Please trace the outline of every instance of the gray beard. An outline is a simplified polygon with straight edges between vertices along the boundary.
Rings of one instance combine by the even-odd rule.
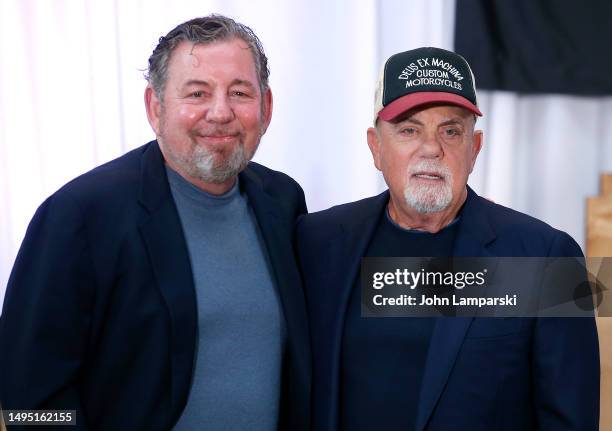
[[[419,169],[428,170],[434,170],[443,176],[444,182],[439,185],[410,185],[410,180],[407,183],[404,192],[404,197],[406,204],[419,213],[427,214],[441,211],[449,207],[453,197],[452,192],[452,176],[446,167],[429,162],[424,162],[411,169],[408,174],[410,178],[413,172],[417,172]]]
[[[193,151],[192,158],[188,163],[188,174],[207,183],[217,184],[221,184],[238,175],[247,165],[250,159],[245,153],[244,146],[240,143],[228,157],[217,162],[214,153],[205,148],[197,146]]]
[[[190,156],[186,156],[180,155],[174,152],[171,146],[163,144],[163,138],[159,139],[171,161],[173,162],[190,177],[198,179],[206,183],[215,184],[221,184],[238,175],[247,165],[252,155],[247,155],[244,148],[242,142],[226,157],[219,161],[218,159],[221,155],[200,146],[195,145],[193,151]]]
[[[404,196],[406,203],[416,211],[420,213],[432,213],[441,211],[448,208],[452,200],[452,190],[446,183],[441,187],[437,186],[431,187],[432,186],[407,187],[404,192]]]

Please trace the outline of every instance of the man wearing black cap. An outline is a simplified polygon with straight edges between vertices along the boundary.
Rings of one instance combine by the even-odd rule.
[[[418,256],[582,256],[580,248],[570,236],[530,217],[480,198],[466,184],[482,145],[482,132],[475,129],[476,117],[482,115],[477,105],[474,77],[467,62],[458,54],[437,48],[422,48],[393,55],[385,63],[377,88],[374,125],[366,131],[376,168],[382,172],[389,189],[380,195],[302,217],[297,226],[298,247],[310,314],[314,357],[314,425],[316,430],[492,430],[557,430],[564,429],[597,430],[599,412],[599,364],[596,328],[592,318],[520,318],[498,319],[474,318],[361,318],[359,273],[361,257]]]

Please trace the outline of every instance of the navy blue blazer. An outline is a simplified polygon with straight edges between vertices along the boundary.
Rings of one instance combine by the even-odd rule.
[[[157,143],[153,141],[70,182],[41,205],[29,226],[8,283],[0,326],[0,402],[5,409],[77,409],[77,429],[118,430],[168,430],[174,425],[185,406],[191,383],[197,334],[197,309],[192,271],[182,228],[167,180],[163,158]],[[259,224],[271,262],[287,325],[288,343],[284,359],[281,417],[281,429],[308,430],[311,371],[311,360],[305,302],[292,245],[294,221],[306,208],[303,192],[297,183],[287,176],[250,162],[239,177]]]
[[[436,318],[423,376],[416,422],[416,430],[597,430],[599,418],[599,354],[595,321],[591,318],[457,318]],[[381,195],[300,217],[296,231],[298,252],[310,318],[313,355],[313,426],[315,430],[338,430],[340,401],[341,349],[345,316],[350,294],[360,270],[360,262],[389,198],[388,191]],[[470,257],[503,256],[582,256],[580,248],[570,236],[528,216],[483,199],[469,189],[454,247],[454,255]]]

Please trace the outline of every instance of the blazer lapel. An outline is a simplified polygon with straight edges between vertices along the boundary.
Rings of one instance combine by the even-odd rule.
[[[353,287],[360,273],[361,260],[365,253],[368,245],[389,199],[389,193],[386,191],[370,200],[368,204],[363,206],[363,210],[356,212],[355,218],[349,222],[341,225],[342,245],[337,268],[343,268],[336,273],[336,282],[331,283],[332,286],[339,286],[338,294],[334,299],[338,304],[332,308],[337,312],[333,318],[333,327],[332,366],[330,380],[330,411],[332,415],[330,419],[329,429],[337,429],[338,423],[340,387],[341,350],[346,312]]]
[[[171,329],[171,377],[172,411],[174,416],[178,415],[186,403],[191,383],[197,334],[197,311],[194,281],[183,230],[168,184],[162,155],[156,142],[152,142],[143,154],[141,170],[141,189],[140,202],[146,208],[148,215],[140,226],[140,232],[148,251],[155,278],[170,315]]]
[[[417,431],[423,430],[435,406],[446,383],[466,333],[473,319],[460,317],[450,318],[441,317],[436,319],[428,353],[422,382],[416,426]]]
[[[491,256],[487,249],[488,245],[495,240],[496,236],[495,232],[488,218],[486,209],[481,202],[482,198],[477,195],[468,185],[467,187],[467,198],[462,213],[458,232],[453,252],[454,256],[465,257],[484,257]]]
[[[293,352],[292,360],[298,363],[299,369],[310,370],[310,357],[308,323],[305,302],[300,276],[298,271],[292,242],[293,234],[293,225],[292,214],[282,214],[283,204],[265,191],[263,179],[258,176],[255,171],[247,167],[240,175],[241,186],[247,194],[249,203],[254,212],[263,237],[282,305],[289,335],[289,345]]]
[[[438,317],[435,322],[422,380],[419,406],[417,415],[416,430],[422,431],[427,423],[450,375],[457,356],[470,325],[474,317]],[[452,255],[459,257],[482,257],[491,256],[486,247],[495,239],[495,234],[486,215],[486,211],[480,207],[479,197],[468,187],[468,196],[461,217],[459,228]]]

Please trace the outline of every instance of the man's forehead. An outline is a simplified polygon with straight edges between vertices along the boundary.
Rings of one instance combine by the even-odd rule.
[[[389,122],[395,124],[407,121],[417,121],[426,120],[430,121],[435,120],[442,122],[453,120],[460,122],[468,121],[474,118],[474,114],[469,110],[459,106],[446,104],[428,104],[430,105],[420,106],[410,110],[406,111]]]
[[[205,43],[201,42],[183,41],[179,42],[172,52],[169,60],[169,64],[178,63],[184,66],[191,66],[196,68],[203,64],[213,64],[208,60],[214,58],[218,61],[220,58],[224,62],[230,62],[234,60],[239,60],[246,61],[247,64],[252,63],[253,68],[255,68],[255,62],[251,51],[246,42],[239,38],[229,38]]]
[[[200,80],[209,82],[211,74],[222,75],[229,80],[238,81],[256,86],[257,82],[257,71],[252,53],[246,42],[238,38],[232,38],[208,43],[203,43],[187,41],[181,41],[172,52],[168,67],[168,79],[181,86],[186,82]]]

